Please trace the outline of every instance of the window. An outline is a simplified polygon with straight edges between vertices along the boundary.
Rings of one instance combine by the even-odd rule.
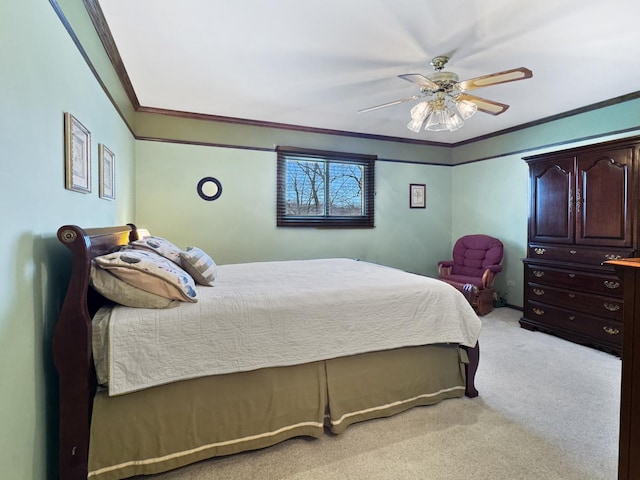
[[[278,147],[277,152],[277,226],[319,227],[374,227],[374,204],[375,156],[299,149],[288,147]]]

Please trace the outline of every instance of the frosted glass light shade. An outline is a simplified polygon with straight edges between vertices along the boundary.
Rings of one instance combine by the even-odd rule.
[[[447,122],[447,118],[446,113],[444,109],[440,109],[432,112],[428,118],[427,123],[425,129],[431,131],[440,131],[448,129]]]
[[[428,114],[431,108],[428,102],[420,102],[413,107],[410,112],[412,119],[419,119],[424,120]]]
[[[469,118],[475,114],[477,110],[477,105],[471,101],[453,98],[448,98],[441,92],[436,92],[434,99],[428,102],[424,101],[417,104],[411,109],[411,121],[407,124],[407,128],[413,132],[418,133],[424,125],[426,130],[433,131],[441,131],[448,130],[453,132],[461,128],[464,123],[463,119]],[[456,113],[456,109],[460,114]]]
[[[428,102],[421,102],[413,107],[411,110],[411,116],[412,120],[407,124],[407,128],[416,133],[419,133],[425,120],[427,116],[431,110],[431,107]]]
[[[424,124],[424,119],[417,118],[413,118],[407,125],[407,128],[412,131],[416,133],[419,133],[422,128],[423,122]]]
[[[459,129],[463,126],[464,123],[460,117],[455,112],[451,111],[448,111],[449,115],[447,119],[447,127],[449,131],[455,131]]]
[[[465,120],[470,118],[476,113],[477,109],[477,105],[471,101],[465,100],[460,100],[456,102],[456,106],[462,117]]]

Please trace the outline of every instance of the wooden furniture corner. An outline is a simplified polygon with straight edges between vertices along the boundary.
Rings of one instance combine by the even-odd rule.
[[[622,370],[620,420],[619,455],[618,480],[634,480],[640,478],[640,257],[606,262],[614,267],[624,286],[624,309],[623,314],[624,330],[622,360]]]

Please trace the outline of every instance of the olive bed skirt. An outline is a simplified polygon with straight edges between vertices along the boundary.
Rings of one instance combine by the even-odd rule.
[[[322,437],[326,428],[334,434],[342,433],[351,423],[393,415],[418,405],[435,404],[445,399],[464,396],[466,352],[456,345],[431,345],[368,353],[287,367],[269,368],[246,372],[200,378],[156,387],[120,396],[109,397],[104,389],[98,392],[94,400],[89,453],[89,478],[97,480],[117,480],[133,476],[163,472],[205,459],[267,447],[296,436]]]

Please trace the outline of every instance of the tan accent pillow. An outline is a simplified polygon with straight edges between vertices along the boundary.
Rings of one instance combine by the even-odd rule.
[[[93,262],[90,275],[90,282],[93,288],[108,299],[114,302],[128,307],[160,309],[171,308],[178,306],[180,302],[176,300],[166,298],[140,289],[120,279],[108,271],[101,268]]]
[[[193,278],[175,263],[149,250],[139,250],[134,249],[111,253],[93,259],[97,265],[127,283],[145,291],[170,299],[197,303],[197,294]]]
[[[212,258],[204,251],[197,247],[189,246],[186,250],[180,253],[180,259],[182,267],[185,270],[192,276],[196,283],[207,286],[213,286],[217,270],[217,266]]]
[[[130,242],[130,244],[134,249],[138,249],[152,251],[166,258],[179,265],[180,265],[180,253],[183,251],[171,242],[161,237],[148,236],[141,239]]]

